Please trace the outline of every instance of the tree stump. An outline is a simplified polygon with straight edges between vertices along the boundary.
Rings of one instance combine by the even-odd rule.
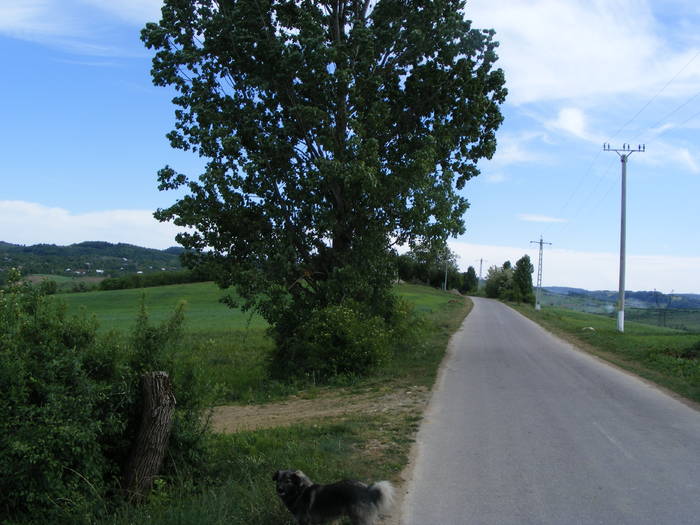
[[[140,427],[136,441],[133,446],[124,473],[123,486],[129,502],[138,502],[143,500],[151,489],[155,478],[160,470],[167,448],[176,401],[172,389],[172,384],[167,372],[157,371],[144,374],[141,379],[141,384],[143,400],[143,408]]]

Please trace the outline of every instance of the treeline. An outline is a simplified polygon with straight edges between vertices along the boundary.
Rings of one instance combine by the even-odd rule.
[[[176,284],[182,284],[208,281],[213,279],[211,273],[200,268],[199,269],[168,272],[164,272],[145,274],[132,274],[120,277],[103,279],[99,284],[99,290],[112,290],[129,289],[151,287]]]
[[[448,290],[456,289],[461,293],[475,293],[478,289],[478,278],[474,268],[470,266],[466,272],[460,272],[456,260],[455,254],[448,249],[437,250],[418,247],[404,254],[397,256],[396,261],[398,276],[404,282],[429,285],[439,289],[444,287]]]
[[[627,301],[636,302],[635,306],[647,308],[668,309],[696,309],[700,308],[700,297],[692,294],[666,294],[656,291],[625,291],[625,297]],[[566,295],[590,298],[613,303],[618,300],[618,291],[584,291],[569,291]]]
[[[532,281],[532,275],[534,268],[528,255],[525,255],[517,261],[514,268],[509,261],[505,261],[501,267],[493,266],[489,268],[486,279],[485,288],[486,297],[521,303],[535,304],[535,296]]]
[[[184,249],[175,247],[164,250],[145,248],[124,243],[115,244],[99,241],[88,241],[66,246],[61,246],[50,244],[40,244],[28,246],[0,242],[0,272],[4,273],[11,268],[18,268],[23,275],[36,273],[61,274],[79,272],[92,275],[101,270],[106,275],[114,275],[121,272],[152,271],[159,271],[163,268],[170,270],[182,268],[180,256]]]

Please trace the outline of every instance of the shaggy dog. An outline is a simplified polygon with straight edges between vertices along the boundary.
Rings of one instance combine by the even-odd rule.
[[[344,516],[349,517],[353,525],[373,525],[379,514],[386,512],[392,505],[394,490],[390,482],[382,481],[369,485],[359,482],[346,480],[326,485],[315,484],[300,470],[278,470],[272,478],[276,483],[277,493],[288,509],[294,516],[299,525],[308,525],[323,524]]]

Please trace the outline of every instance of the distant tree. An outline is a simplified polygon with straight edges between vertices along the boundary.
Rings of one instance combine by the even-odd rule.
[[[497,57],[493,31],[473,29],[466,17],[464,0],[413,1],[399,0],[314,2],[271,0],[165,0],[160,23],[148,23],[141,33],[146,46],[155,51],[152,72],[154,84],[174,87],[177,124],[169,136],[172,147],[193,151],[208,160],[205,171],[196,181],[167,167],[159,172],[160,190],[184,187],[190,192],[155,217],[191,228],[176,238],[190,252],[186,262],[193,267],[210,260],[218,265],[217,282],[224,287],[234,285],[249,307],[257,309],[274,327],[279,341],[317,310],[349,300],[362,305],[367,314],[384,315],[392,307],[392,246],[462,233],[467,202],[457,191],[478,173],[477,160],[493,156],[505,93],[503,71],[493,68]]]
[[[469,266],[467,271],[463,275],[463,280],[462,289],[463,293],[472,293],[477,291],[479,283],[475,270],[472,266]]]
[[[512,280],[512,300],[519,303],[524,302],[534,304],[535,298],[532,281],[532,275],[534,268],[528,255],[525,255],[516,262]]]
[[[493,298],[507,299],[511,289],[512,289],[512,277],[513,271],[508,261],[501,267],[493,266],[488,269],[486,278],[485,289],[486,297]]]
[[[448,289],[460,289],[462,285],[462,278],[457,263],[457,255],[441,240],[425,241],[418,243],[408,252],[398,257],[399,273],[400,278],[405,281],[423,283],[441,289],[445,283],[445,274],[447,274],[447,283]]]

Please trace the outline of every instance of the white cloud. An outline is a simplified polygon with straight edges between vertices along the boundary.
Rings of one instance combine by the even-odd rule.
[[[676,52],[665,43],[664,28],[655,20],[649,2],[637,0],[502,0],[473,0],[467,4],[467,18],[472,19],[476,27],[495,28],[498,42],[499,65],[505,70],[510,102],[516,104],[550,100],[574,99],[615,94],[637,94],[647,97],[662,86],[696,54],[697,48]],[[676,94],[687,93],[696,90],[700,77],[700,60],[696,60],[681,73],[667,92]],[[686,38],[690,43],[694,37],[690,32]]]
[[[700,172],[700,162],[697,156],[693,153],[687,147],[663,141],[654,141],[656,142],[647,143],[645,152],[634,159],[636,162],[657,167],[661,167],[667,170],[669,165],[673,165],[696,174]]]
[[[588,252],[550,248],[545,248],[543,258],[543,286],[563,286],[578,287],[591,290],[618,290],[619,254],[602,252]],[[678,293],[700,293],[700,257],[680,257],[661,255],[628,255],[626,269],[626,289],[635,291],[656,289],[667,292],[674,290]],[[449,246],[459,257],[458,262],[464,272],[471,265],[479,272],[479,259],[484,258],[483,277],[489,266],[501,266],[507,259],[513,264],[525,254],[529,255],[537,272],[538,249],[536,245],[517,247],[471,244],[458,241],[450,241]]]
[[[151,210],[110,210],[77,214],[61,208],[53,208],[30,202],[20,201],[0,201],[0,240],[11,243],[28,245],[42,243],[64,245],[94,240],[116,243],[123,242],[145,247],[162,249],[176,245],[174,236],[183,229],[169,223],[161,223],[154,219]]]
[[[494,173],[490,174],[484,175],[484,180],[488,183],[495,184],[499,184],[507,181],[508,180],[506,176],[504,174],[500,173]]]
[[[83,3],[102,10],[125,21],[139,26],[151,21],[156,22],[160,19],[160,10],[163,4],[163,0],[121,0],[117,1],[93,0],[81,0]]]
[[[543,123],[547,129],[565,132],[578,138],[589,142],[602,144],[605,140],[603,136],[595,134],[589,130],[588,121],[587,117],[583,110],[573,107],[566,107],[559,110],[557,118]]]
[[[85,36],[86,29],[84,24],[61,8],[56,0],[25,0],[21,2],[13,3],[5,2],[0,4],[0,33],[19,38],[25,38],[79,36]]]
[[[550,223],[561,223],[566,222],[566,219],[534,214],[519,214],[518,217],[519,220],[527,222]]]
[[[159,20],[162,0],[121,0],[117,2],[90,0],[24,0],[13,3],[7,1],[0,3],[0,34],[20,39],[60,48],[72,53],[87,55],[106,56],[120,55],[124,52],[105,43],[104,34],[105,25],[115,22],[126,23],[138,27],[143,26],[146,22]]]
[[[496,153],[491,161],[493,165],[501,167],[516,164],[542,162],[547,160],[542,154],[535,152],[533,142],[540,141],[547,141],[543,133],[524,132],[519,134],[507,133],[500,134],[498,137],[498,145]]]

